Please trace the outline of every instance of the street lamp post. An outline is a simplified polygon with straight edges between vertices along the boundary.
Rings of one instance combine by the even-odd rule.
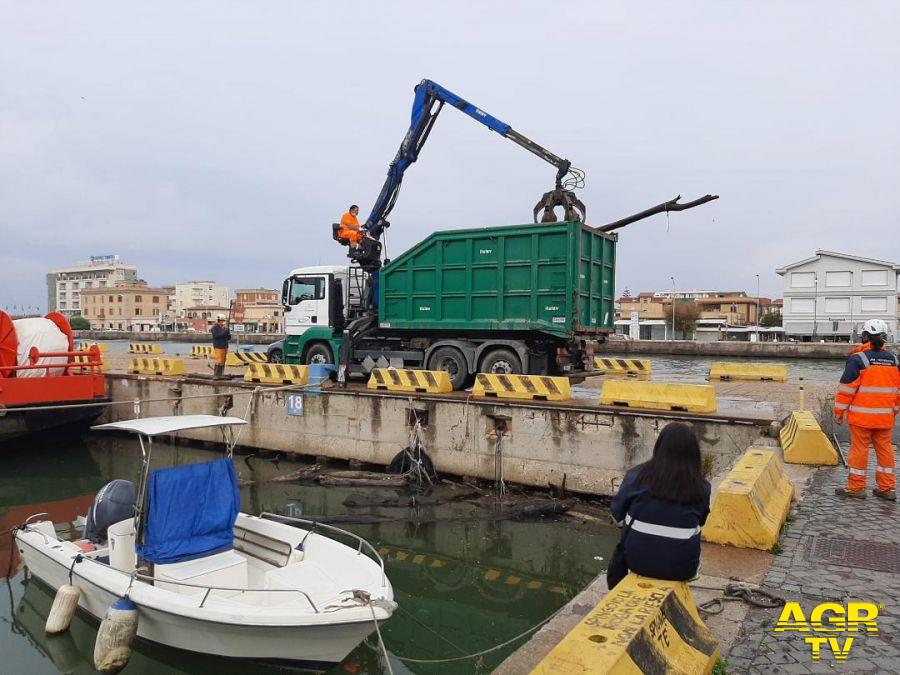
[[[672,296],[672,340],[675,341],[675,316],[676,318],[675,305],[676,300],[675,291],[675,281],[674,276],[670,276],[670,280],[672,281],[672,287],[673,291]]]
[[[760,340],[759,332],[760,322],[760,275],[756,274],[757,285],[756,308],[756,341],[759,342]]]
[[[812,335],[812,340],[814,343],[817,336],[817,311],[818,289],[818,281],[817,272],[814,272],[814,321]]]

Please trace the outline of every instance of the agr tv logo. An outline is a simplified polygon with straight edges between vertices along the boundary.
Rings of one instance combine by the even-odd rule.
[[[798,602],[788,602],[783,609],[774,630],[775,633],[790,632],[804,633],[847,634],[843,641],[838,636],[814,637],[805,637],[805,641],[811,646],[812,661],[818,663],[823,646],[827,646],[836,661],[846,661],[855,638],[851,635],[862,633],[869,635],[878,635],[878,629],[876,620],[879,610],[884,606],[866,602],[849,602],[846,607],[836,602],[826,602],[812,608],[808,622]]]

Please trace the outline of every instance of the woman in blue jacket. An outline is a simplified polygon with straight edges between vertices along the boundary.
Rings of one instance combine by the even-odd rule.
[[[689,580],[697,574],[700,560],[700,530],[709,515],[710,484],[703,478],[698,440],[691,428],[684,423],[670,423],[661,432],[655,444],[652,459],[628,471],[611,505],[612,514],[622,531],[620,541],[610,561],[607,578],[610,590],[630,571],[645,576],[668,580]]]

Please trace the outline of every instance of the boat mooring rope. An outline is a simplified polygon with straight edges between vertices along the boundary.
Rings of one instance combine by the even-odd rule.
[[[451,657],[440,659],[419,659],[392,654],[393,658],[406,663],[429,664],[439,664],[457,662],[472,659],[479,659],[479,667],[481,657],[504,648],[527,636],[540,628],[557,616],[569,605],[566,603],[554,612],[533,626],[519,634],[499,644],[477,652],[456,657]],[[376,621],[376,630],[379,641],[380,650],[366,640],[362,643],[374,651],[380,651],[386,654],[386,648]],[[420,622],[418,623],[436,635],[443,638],[437,631]],[[412,616],[408,611],[408,615]]]

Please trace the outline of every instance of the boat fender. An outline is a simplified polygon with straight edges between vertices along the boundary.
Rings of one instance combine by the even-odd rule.
[[[138,626],[138,614],[136,605],[126,596],[116,600],[107,610],[99,628],[96,639],[93,658],[95,670],[105,673],[118,673],[126,666],[130,656],[132,644],[136,635]]]
[[[81,594],[80,588],[70,584],[63,584],[57,591],[45,624],[45,634],[54,635],[67,631],[76,611]]]

